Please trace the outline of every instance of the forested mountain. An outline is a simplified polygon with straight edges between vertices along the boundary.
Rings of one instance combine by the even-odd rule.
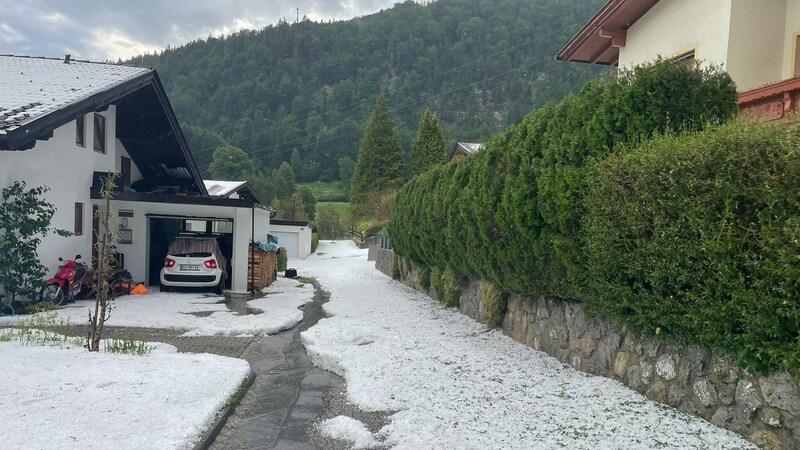
[[[332,180],[338,178],[337,159],[345,155],[355,159],[365,123],[381,91],[388,97],[402,143],[407,154],[422,111],[430,107],[441,120],[449,146],[452,141],[485,141],[491,134],[520,121],[524,114],[550,100],[557,100],[599,73],[594,67],[556,62],[553,56],[602,4],[604,0],[440,0],[424,5],[408,1],[378,13],[346,21],[320,23],[306,20],[291,24],[284,21],[257,31],[244,31],[225,37],[211,37],[153,55],[138,56],[128,63],[156,68],[202,171],[206,172],[214,149],[224,141],[241,148],[268,169],[290,160],[299,180]]]

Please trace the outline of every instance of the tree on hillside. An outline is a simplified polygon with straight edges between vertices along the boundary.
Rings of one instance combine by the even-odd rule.
[[[314,220],[316,213],[316,199],[311,190],[308,186],[299,186],[296,192],[302,200],[304,205],[304,211],[305,217],[309,220]]]
[[[390,189],[398,188],[404,182],[404,171],[402,155],[402,148],[397,137],[394,121],[390,113],[388,101],[382,94],[377,100],[372,114],[368,121],[359,149],[359,153],[351,183],[350,200],[357,209],[371,194]]]
[[[291,165],[284,161],[277,170],[273,171],[272,176],[275,190],[275,194],[278,199],[286,199],[292,196],[296,189],[295,174]]]
[[[412,143],[411,160],[412,175],[417,175],[426,171],[430,168],[446,162],[446,154],[444,146],[444,140],[442,128],[439,120],[435,113],[430,109],[426,109],[421,118],[419,127]]]
[[[213,160],[209,167],[209,171],[213,179],[221,180],[238,181],[244,180],[253,174],[257,173],[257,166],[241,148],[226,144],[217,148],[214,152],[213,156]]]

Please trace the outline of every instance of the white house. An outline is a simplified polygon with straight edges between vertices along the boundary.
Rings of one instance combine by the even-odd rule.
[[[309,222],[272,219],[270,223],[270,233],[278,239],[278,245],[287,249],[287,253],[290,258],[304,259],[311,254],[312,229]]]
[[[695,59],[720,65],[730,74],[740,92],[740,109],[745,113],[770,119],[784,118],[797,107],[800,100],[800,0],[609,0],[557,55],[559,60],[618,66],[629,68],[661,57],[687,60]]]
[[[248,247],[251,241],[266,241],[269,230],[269,211],[259,208],[254,198],[212,197],[205,187],[156,72],[152,69],[60,59],[0,56],[0,189],[22,179],[31,187],[46,185],[50,189],[45,198],[57,208],[52,225],[73,232],[73,236],[66,238],[50,235],[39,246],[40,259],[53,272],[58,266],[58,257],[71,257],[81,253],[87,261],[93,253],[93,238],[99,225],[92,212],[100,206],[99,181],[108,171],[121,174],[112,205],[121,236],[117,248],[121,264],[138,280],[156,285],[168,244],[179,234],[203,232],[217,236],[224,254],[231,263],[231,276],[227,287],[236,292],[247,291]]]

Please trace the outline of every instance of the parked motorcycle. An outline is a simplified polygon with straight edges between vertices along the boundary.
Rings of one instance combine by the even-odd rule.
[[[57,306],[66,301],[89,298],[97,283],[92,272],[86,264],[78,261],[82,255],[76,255],[75,259],[65,261],[59,256],[59,261],[63,263],[58,269],[54,277],[46,281],[46,285],[40,292],[39,301],[50,301]],[[132,277],[128,270],[119,269],[112,272],[109,278],[109,282],[112,294],[123,285],[130,286]]]
[[[78,261],[82,255],[76,255],[75,259],[65,261],[60,256],[58,260],[62,263],[52,278],[46,281],[46,286],[41,289],[39,297],[41,301],[49,301],[56,305],[60,305],[66,300],[73,300],[76,298],[84,298],[92,289],[94,285],[94,281],[86,264]]]

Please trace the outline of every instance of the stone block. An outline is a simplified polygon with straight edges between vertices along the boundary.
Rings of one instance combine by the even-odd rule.
[[[574,368],[578,370],[581,370],[582,364],[582,360],[580,356],[579,355],[575,355],[573,354],[570,358],[570,365]]]
[[[712,364],[712,372],[719,381],[723,383],[733,383],[737,381],[738,377],[738,367],[729,357],[718,357],[713,359]]]
[[[766,402],[773,407],[784,410],[794,415],[800,414],[800,385],[788,373],[784,372],[765,377],[762,377],[759,381],[761,392]]]
[[[642,343],[638,340],[632,337],[630,334],[626,334],[623,340],[622,349],[625,351],[641,356],[643,353],[643,347]]]
[[[669,404],[676,407],[681,404],[682,400],[686,397],[686,390],[681,386],[677,384],[673,384],[668,387],[667,400]]]
[[[614,362],[614,367],[613,372],[616,377],[623,379],[628,369],[628,363],[631,357],[630,353],[622,351],[618,352]]]
[[[645,391],[646,385],[642,382],[641,369],[638,365],[633,365],[628,368],[626,375],[627,382],[627,386],[636,391],[641,393]]]
[[[735,385],[729,384],[725,384],[721,385],[717,385],[718,395],[719,400],[722,404],[727,405],[733,405],[735,402]]]
[[[708,376],[711,359],[711,352],[707,349],[693,345],[688,347],[688,358],[691,370],[693,376],[698,377],[703,377]]]
[[[726,428],[730,428],[731,424],[735,418],[735,410],[731,407],[727,406],[718,408],[716,412],[712,416],[710,422],[715,425],[719,427]]]
[[[649,384],[652,378],[654,370],[653,364],[646,360],[640,361],[641,376],[643,384]]]
[[[781,428],[781,414],[779,410],[772,408],[764,408],[761,412],[760,416],[760,420],[765,424],[771,427],[777,428]]]
[[[782,450],[787,448],[773,431],[766,430],[759,430],[749,435],[747,439],[760,447],[775,450]]]
[[[666,380],[671,380],[675,378],[677,373],[674,355],[665,354],[660,356],[657,360],[656,365],[656,371],[657,375]]]
[[[709,407],[715,405],[717,401],[717,394],[713,384],[706,379],[699,379],[693,385],[693,390],[696,397],[704,407]]]
[[[660,345],[657,343],[651,341],[644,344],[644,351],[645,355],[651,358],[656,358],[658,355],[658,353]]]
[[[646,392],[645,396],[650,399],[658,402],[665,403],[667,399],[667,388],[665,382],[658,380],[653,382]]]
[[[742,379],[737,384],[735,396],[736,403],[745,420],[748,424],[752,422],[753,417],[758,409],[763,405],[757,391],[752,381],[748,379]]]

